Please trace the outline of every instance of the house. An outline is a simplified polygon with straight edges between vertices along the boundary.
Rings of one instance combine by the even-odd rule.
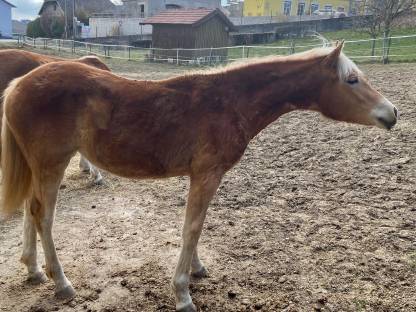
[[[178,10],[167,10],[145,20],[141,24],[153,26],[152,45],[155,49],[151,58],[156,59],[169,60],[178,62],[183,61],[187,62],[197,60],[210,61],[221,61],[227,57],[227,49],[211,49],[213,48],[229,46],[229,32],[234,30],[234,26],[225,14],[219,9],[180,9]],[[179,49],[196,49],[183,51]],[[172,49],[170,50],[160,50],[162,49]]]
[[[38,14],[39,16],[56,17],[60,18],[64,16],[64,12],[59,3],[57,0],[45,0],[42,5],[40,9]]]
[[[338,12],[346,12],[346,15],[350,13],[352,8],[352,0],[244,0],[243,16],[293,16],[310,15],[317,10],[321,10],[324,9],[329,11],[334,10]]]
[[[122,0],[122,5],[119,5],[114,8],[92,15],[89,20],[90,30],[90,37],[94,38],[120,36],[134,36],[149,37],[152,32],[152,27],[148,25],[139,25],[146,18],[156,15],[165,10],[179,9],[205,8],[210,9],[221,8],[221,0]]]
[[[227,5],[224,6],[224,8],[231,14],[228,16],[233,17],[242,17],[243,15],[244,1],[238,0],[234,1],[229,1]]]
[[[47,37],[54,37],[58,36],[59,37],[64,29],[65,20],[64,16],[64,12],[57,0],[45,0],[42,5],[40,9],[38,14],[40,17],[40,21],[41,27]]]
[[[16,7],[11,3],[5,0],[0,0],[0,38],[11,38],[12,36],[12,16],[11,12],[12,8]]]
[[[122,0],[124,5],[128,5],[130,9],[135,6],[139,9],[135,9],[140,13],[141,17],[150,17],[155,15],[163,11],[171,9],[192,9],[203,8],[210,9],[221,8],[221,0]]]

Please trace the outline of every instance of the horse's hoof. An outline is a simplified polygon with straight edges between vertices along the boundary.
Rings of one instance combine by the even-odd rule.
[[[192,302],[187,305],[181,308],[177,308],[176,311],[179,312],[197,312],[196,306],[195,306]]]
[[[55,291],[55,296],[59,299],[70,299],[74,297],[76,293],[74,289],[71,285],[70,285],[66,287],[56,292]]]
[[[29,274],[27,281],[29,284],[34,285],[38,285],[42,283],[44,283],[49,280],[48,279],[45,273],[40,271],[40,272],[33,273]]]
[[[200,270],[196,272],[192,272],[191,275],[195,278],[203,278],[208,277],[208,272],[205,267],[201,267],[201,269]]]
[[[104,184],[104,182],[102,178],[99,179],[95,180],[94,181],[94,185],[100,186]]]

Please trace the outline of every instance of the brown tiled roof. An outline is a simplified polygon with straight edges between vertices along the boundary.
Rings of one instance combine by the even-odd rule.
[[[198,25],[216,15],[219,15],[229,27],[233,28],[233,25],[229,19],[218,9],[208,9],[203,8],[199,9],[186,9],[170,10],[164,11],[152,17],[146,19],[139,24],[171,24],[194,25]]]

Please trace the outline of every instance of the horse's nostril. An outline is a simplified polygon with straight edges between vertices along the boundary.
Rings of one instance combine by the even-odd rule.
[[[398,116],[398,111],[396,107],[394,107],[394,112],[396,119]]]

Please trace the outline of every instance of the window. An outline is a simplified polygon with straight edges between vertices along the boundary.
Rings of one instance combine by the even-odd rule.
[[[332,5],[325,5],[324,7],[325,11],[332,11]]]
[[[143,18],[145,17],[145,10],[144,12],[145,7],[144,4],[141,4],[140,7],[140,17]]]
[[[180,5],[172,4],[166,4],[166,6],[165,6],[167,10],[181,9],[181,6]]]
[[[317,3],[311,3],[311,14],[316,11],[319,10],[319,4]]]
[[[300,16],[305,14],[305,3],[303,3],[299,2],[298,5],[297,11],[297,15]]]
[[[339,12],[345,12],[345,8],[343,7],[338,7],[337,10]]]
[[[283,14],[287,16],[289,16],[291,11],[291,1],[289,0],[285,0],[283,6],[284,4],[283,9]]]

